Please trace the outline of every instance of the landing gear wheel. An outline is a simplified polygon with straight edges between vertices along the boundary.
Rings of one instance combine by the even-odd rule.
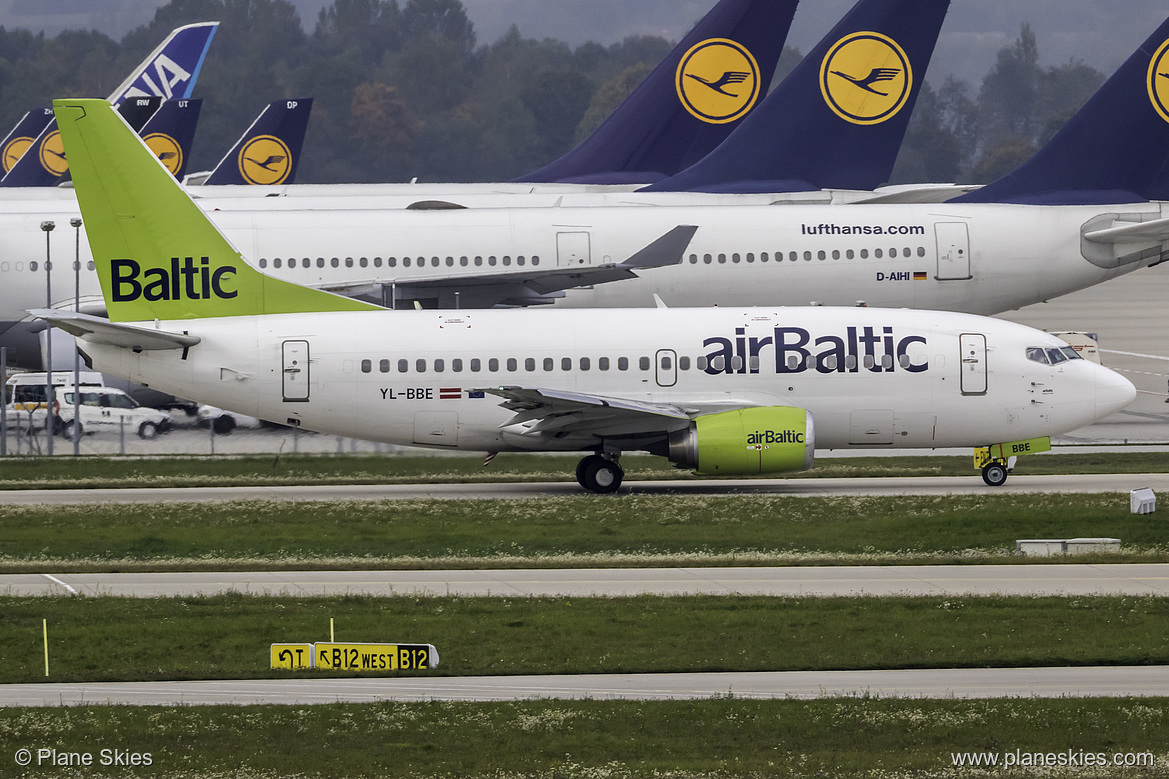
[[[991,462],[984,466],[982,470],[982,478],[987,485],[994,487],[1002,486],[1006,482],[1009,472],[1005,464],[995,462]]]
[[[597,454],[592,454],[585,457],[580,460],[576,468],[576,478],[580,486],[586,489],[589,489],[586,479],[586,475],[590,467],[597,461],[604,459]]]
[[[585,470],[582,486],[591,491],[604,494],[614,492],[620,487],[624,474],[622,470],[616,462],[599,457],[596,458]]]

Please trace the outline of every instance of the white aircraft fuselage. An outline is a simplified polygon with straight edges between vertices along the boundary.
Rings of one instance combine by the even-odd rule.
[[[234,411],[322,432],[390,443],[483,451],[651,450],[702,414],[747,407],[805,408],[814,422],[814,448],[979,446],[1067,432],[1117,411],[1134,398],[1133,386],[1120,375],[1083,359],[1035,360],[1035,350],[1075,355],[1060,339],[1013,323],[955,313],[851,308],[755,309],[706,308],[592,311],[385,311],[254,316],[144,323],[145,327],[190,334],[201,340],[190,348],[141,351],[89,342],[82,346],[96,370]],[[551,409],[527,416],[503,405],[501,387],[520,392],[568,393],[640,406],[615,410],[610,424],[604,408]],[[663,407],[681,412],[671,417],[658,414]]]
[[[197,202],[248,260],[267,273],[292,282],[358,296],[394,307],[475,308],[477,295],[501,285],[493,301],[536,303],[595,308],[651,306],[656,294],[670,306],[871,305],[995,314],[1070,293],[1160,261],[1163,247],[1157,237],[1130,245],[1092,241],[1084,234],[1163,217],[1163,205],[1158,202],[1109,206],[1033,206],[986,204],[900,204],[469,209],[442,211],[333,207],[344,198],[202,199]],[[45,236],[39,225],[48,218],[58,225],[51,239],[53,307],[74,307],[74,232],[68,221],[79,214],[74,201],[38,201],[0,200],[0,344],[12,346],[23,335],[21,354],[37,351],[26,310],[46,305]],[[637,270],[634,278],[561,291],[539,290],[540,274],[618,264],[681,224],[697,227],[680,263]],[[85,235],[81,235],[81,310],[95,313],[104,310]],[[519,272],[528,280],[508,280]]]

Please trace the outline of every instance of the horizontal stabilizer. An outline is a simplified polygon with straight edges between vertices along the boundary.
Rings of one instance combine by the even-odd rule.
[[[1169,219],[1158,219],[1150,221],[1137,223],[1120,223],[1113,227],[1085,232],[1083,236],[1086,240],[1096,243],[1105,243],[1114,244],[1144,242],[1160,242],[1169,241]]]
[[[52,325],[73,335],[82,341],[110,345],[138,351],[163,350],[188,348],[199,343],[201,339],[196,336],[119,323],[76,312],[41,309],[28,311],[31,315],[46,320]]]

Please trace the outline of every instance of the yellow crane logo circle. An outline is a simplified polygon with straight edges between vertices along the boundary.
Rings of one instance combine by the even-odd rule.
[[[758,99],[761,90],[759,66],[750,51],[736,42],[728,39],[714,38],[695,44],[682,58],[676,72],[676,87],[679,98],[688,112],[702,121],[713,124],[726,124],[737,120],[749,112]]]
[[[843,38],[832,46],[822,62],[820,73],[821,92],[829,108],[843,119],[854,124],[867,125],[878,124],[892,118],[904,107],[912,90],[913,76],[909,59],[902,48],[889,37],[873,32],[857,32]]]

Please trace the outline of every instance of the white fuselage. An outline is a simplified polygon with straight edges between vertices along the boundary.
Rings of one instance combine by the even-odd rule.
[[[1062,433],[1090,423],[1126,405],[1135,394],[1130,382],[1085,359],[1050,365],[1027,359],[1027,347],[1066,347],[1058,338],[1012,323],[961,314],[856,308],[748,309],[711,308],[590,311],[550,310],[447,312],[386,311],[261,316],[151,323],[146,326],[198,336],[202,341],[188,350],[142,351],[89,343],[82,346],[95,368],[168,393],[242,413],[323,432],[385,442],[485,451],[578,450],[610,445],[623,449],[640,449],[654,426],[634,425],[624,441],[599,432],[541,433],[530,421],[516,424],[497,396],[477,391],[501,386],[566,391],[681,408],[690,416],[749,406],[795,406],[812,412],[816,448],[978,446]]]
[[[476,275],[475,284],[515,271],[619,263],[678,225],[699,226],[680,264],[640,271],[637,278],[572,290],[554,303],[574,307],[636,307],[652,305],[655,292],[669,305],[867,305],[996,313],[1073,292],[1159,260],[1159,242],[1143,246],[1091,245],[1081,237],[1086,225],[1160,218],[1161,203],[1114,206],[1052,206],[913,204],[882,205],[658,206],[612,208],[516,208],[419,211],[388,209],[341,210],[322,207],[313,198],[216,200],[204,198],[199,202],[248,261],[274,276],[308,286],[385,285]],[[0,323],[23,320],[25,309],[45,305],[45,236],[39,225],[48,218],[57,223],[52,239],[54,305],[72,303],[74,242],[68,219],[78,215],[75,204],[47,201],[0,201]],[[101,307],[95,275],[87,269],[82,272],[82,296]],[[89,260],[88,242],[81,236],[81,262]]]

